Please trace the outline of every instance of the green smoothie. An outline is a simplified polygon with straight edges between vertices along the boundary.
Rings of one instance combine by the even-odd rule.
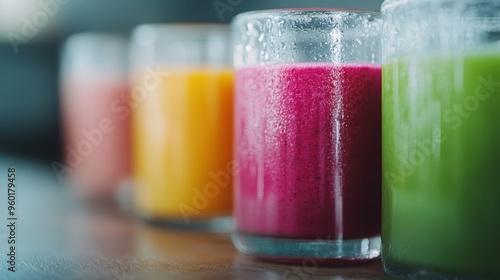
[[[393,59],[383,67],[382,121],[383,153],[383,258],[386,268],[403,266],[408,269],[422,269],[450,275],[461,275],[475,277],[500,278],[500,51],[495,54],[491,52],[450,55],[409,56]]]

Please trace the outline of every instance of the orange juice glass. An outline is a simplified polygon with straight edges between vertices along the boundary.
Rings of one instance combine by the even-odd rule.
[[[230,218],[232,210],[232,176],[234,168],[232,160],[233,71],[230,67],[231,57],[228,26],[222,25],[195,24],[167,24],[163,25],[143,25],[134,30],[131,49],[132,65],[132,88],[130,102],[133,114],[132,129],[134,197],[134,205],[137,214],[148,220],[169,226],[193,229],[224,231],[230,229]]]

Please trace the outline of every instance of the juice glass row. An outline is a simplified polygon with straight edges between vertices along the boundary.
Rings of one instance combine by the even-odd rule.
[[[494,279],[499,276],[500,186],[496,174],[500,165],[500,129],[495,120],[500,117],[500,0],[385,0],[381,13],[350,10],[276,10],[244,13],[234,18],[231,28],[221,25],[145,25],[134,30],[130,52],[131,84],[126,107],[115,106],[113,111],[124,118],[131,116],[131,163],[135,212],[146,220],[175,227],[221,231],[233,230],[233,242],[239,250],[255,257],[284,262],[328,264],[371,260],[382,256],[385,271],[394,276],[411,279]],[[76,134],[80,128],[75,124],[71,131]],[[89,129],[84,135],[96,137]],[[234,211],[234,228],[230,223]]]

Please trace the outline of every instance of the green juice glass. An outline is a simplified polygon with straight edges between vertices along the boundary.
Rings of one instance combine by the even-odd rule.
[[[500,0],[386,0],[381,8],[384,21],[383,56],[382,132],[383,205],[382,218],[382,257],[385,271],[394,276],[407,279],[500,279]]]

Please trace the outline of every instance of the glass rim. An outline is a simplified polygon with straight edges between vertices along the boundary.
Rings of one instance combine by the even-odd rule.
[[[135,27],[133,30],[135,30],[143,28],[166,29],[191,29],[214,28],[218,28],[227,26],[230,24],[222,23],[212,23],[192,22],[175,22],[171,23],[153,23],[141,24]]]
[[[300,16],[307,15],[313,15],[319,17],[333,15],[369,15],[380,16],[381,12],[373,10],[356,9],[342,8],[286,8],[284,9],[272,9],[260,10],[245,12],[241,13],[234,17],[231,23],[234,23],[242,20],[243,19],[260,19],[272,17],[276,16],[289,15],[293,16],[296,15]]]
[[[230,24],[220,23],[203,23],[191,22],[179,23],[153,23],[143,24],[139,25],[132,30],[132,38],[136,37],[139,34],[144,32],[157,35],[182,35],[179,37],[184,37],[189,36],[195,34],[206,34],[206,32],[212,31],[229,32],[230,28]]]
[[[83,32],[80,32],[74,33],[69,36],[65,39],[65,42],[68,42],[76,40],[89,39],[93,40],[114,41],[118,40],[122,41],[126,41],[128,36],[120,33],[106,32],[100,32],[87,31]]]
[[[402,5],[410,3],[426,4],[429,3],[482,3],[500,3],[500,0],[446,0],[384,0],[381,7],[381,12],[392,10]]]

